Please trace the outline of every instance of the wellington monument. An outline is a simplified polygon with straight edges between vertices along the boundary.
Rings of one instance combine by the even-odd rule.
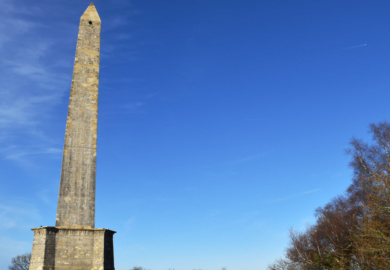
[[[55,227],[41,227],[33,229],[34,233],[34,239],[29,270],[56,270],[60,269],[99,270],[114,270],[113,237],[115,232],[107,229],[95,229],[95,185],[96,163],[97,129],[98,96],[101,22],[100,18],[92,2],[81,17],[78,36],[66,128],[63,155],[61,176]]]

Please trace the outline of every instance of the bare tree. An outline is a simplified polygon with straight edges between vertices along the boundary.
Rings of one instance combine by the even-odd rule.
[[[29,269],[31,254],[29,253],[25,253],[27,254],[20,255],[13,258],[12,257],[11,264],[9,267],[9,270],[27,270]]]
[[[347,152],[352,158],[350,165],[354,171],[353,182],[348,189],[345,195],[337,197],[323,207],[316,209],[316,224],[307,228],[304,233],[292,231],[290,235],[291,243],[287,250],[287,260],[280,260],[271,265],[268,269],[286,269],[292,263],[299,263],[299,269],[390,269],[390,124],[386,122],[370,125],[370,131],[373,136],[372,143],[368,144],[357,139],[353,139]]]
[[[358,251],[354,243],[354,236],[357,230],[358,221],[357,217],[361,211],[359,206],[355,202],[347,197],[339,196],[334,199],[324,207],[316,209],[316,214],[317,220],[315,225],[309,227],[306,231],[302,233],[291,231],[290,237],[291,241],[290,247],[287,250],[287,258],[294,262],[304,265],[303,269],[356,269],[351,267],[357,264]]]
[[[300,270],[305,268],[299,267],[299,263],[295,263],[287,259],[278,259],[272,264],[268,265],[267,270]]]
[[[130,270],[145,270],[143,267],[139,266],[135,266]]]

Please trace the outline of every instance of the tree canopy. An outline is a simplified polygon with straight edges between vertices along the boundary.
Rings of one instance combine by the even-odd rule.
[[[354,175],[351,184],[344,195],[336,197],[324,206],[317,209],[315,213],[316,223],[308,228],[303,232],[290,231],[290,243],[286,251],[286,258],[277,261],[268,267],[269,270],[289,270],[300,269],[304,270],[341,269],[390,269],[390,125],[387,121],[370,125],[370,132],[372,136],[372,143],[367,143],[357,139],[352,139],[347,152],[351,157],[350,165],[353,169]]]
[[[26,254],[15,256],[17,257],[12,258],[11,263],[10,267],[9,265],[9,270],[28,270],[29,268],[31,255],[30,253],[26,253]]]

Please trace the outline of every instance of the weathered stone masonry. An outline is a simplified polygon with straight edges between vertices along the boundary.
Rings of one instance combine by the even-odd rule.
[[[114,269],[113,237],[114,231],[103,229],[68,229],[52,227],[42,227],[34,229],[34,236],[32,260],[30,265],[30,269],[76,269],[91,270]]]
[[[98,96],[101,22],[94,6],[90,6],[81,17],[76,52],[69,106],[67,121],[63,157],[61,179],[57,210],[56,227],[78,226],[90,228],[94,228],[95,212],[95,183],[96,161],[97,124]]]
[[[29,270],[56,270],[60,269],[99,270],[114,270],[113,236],[115,232],[107,229],[95,229],[95,186],[98,98],[100,47],[101,20],[92,2],[80,19],[80,24],[76,52],[66,128],[60,186],[57,210],[56,227],[43,227],[32,229],[34,233],[34,239],[30,266]]]

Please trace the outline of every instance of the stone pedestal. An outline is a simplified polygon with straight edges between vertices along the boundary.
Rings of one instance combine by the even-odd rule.
[[[34,237],[31,260],[29,270],[72,270],[76,269],[81,270],[114,270],[113,236],[115,231],[107,229],[63,228],[59,227],[42,227],[33,229],[34,233]]]

